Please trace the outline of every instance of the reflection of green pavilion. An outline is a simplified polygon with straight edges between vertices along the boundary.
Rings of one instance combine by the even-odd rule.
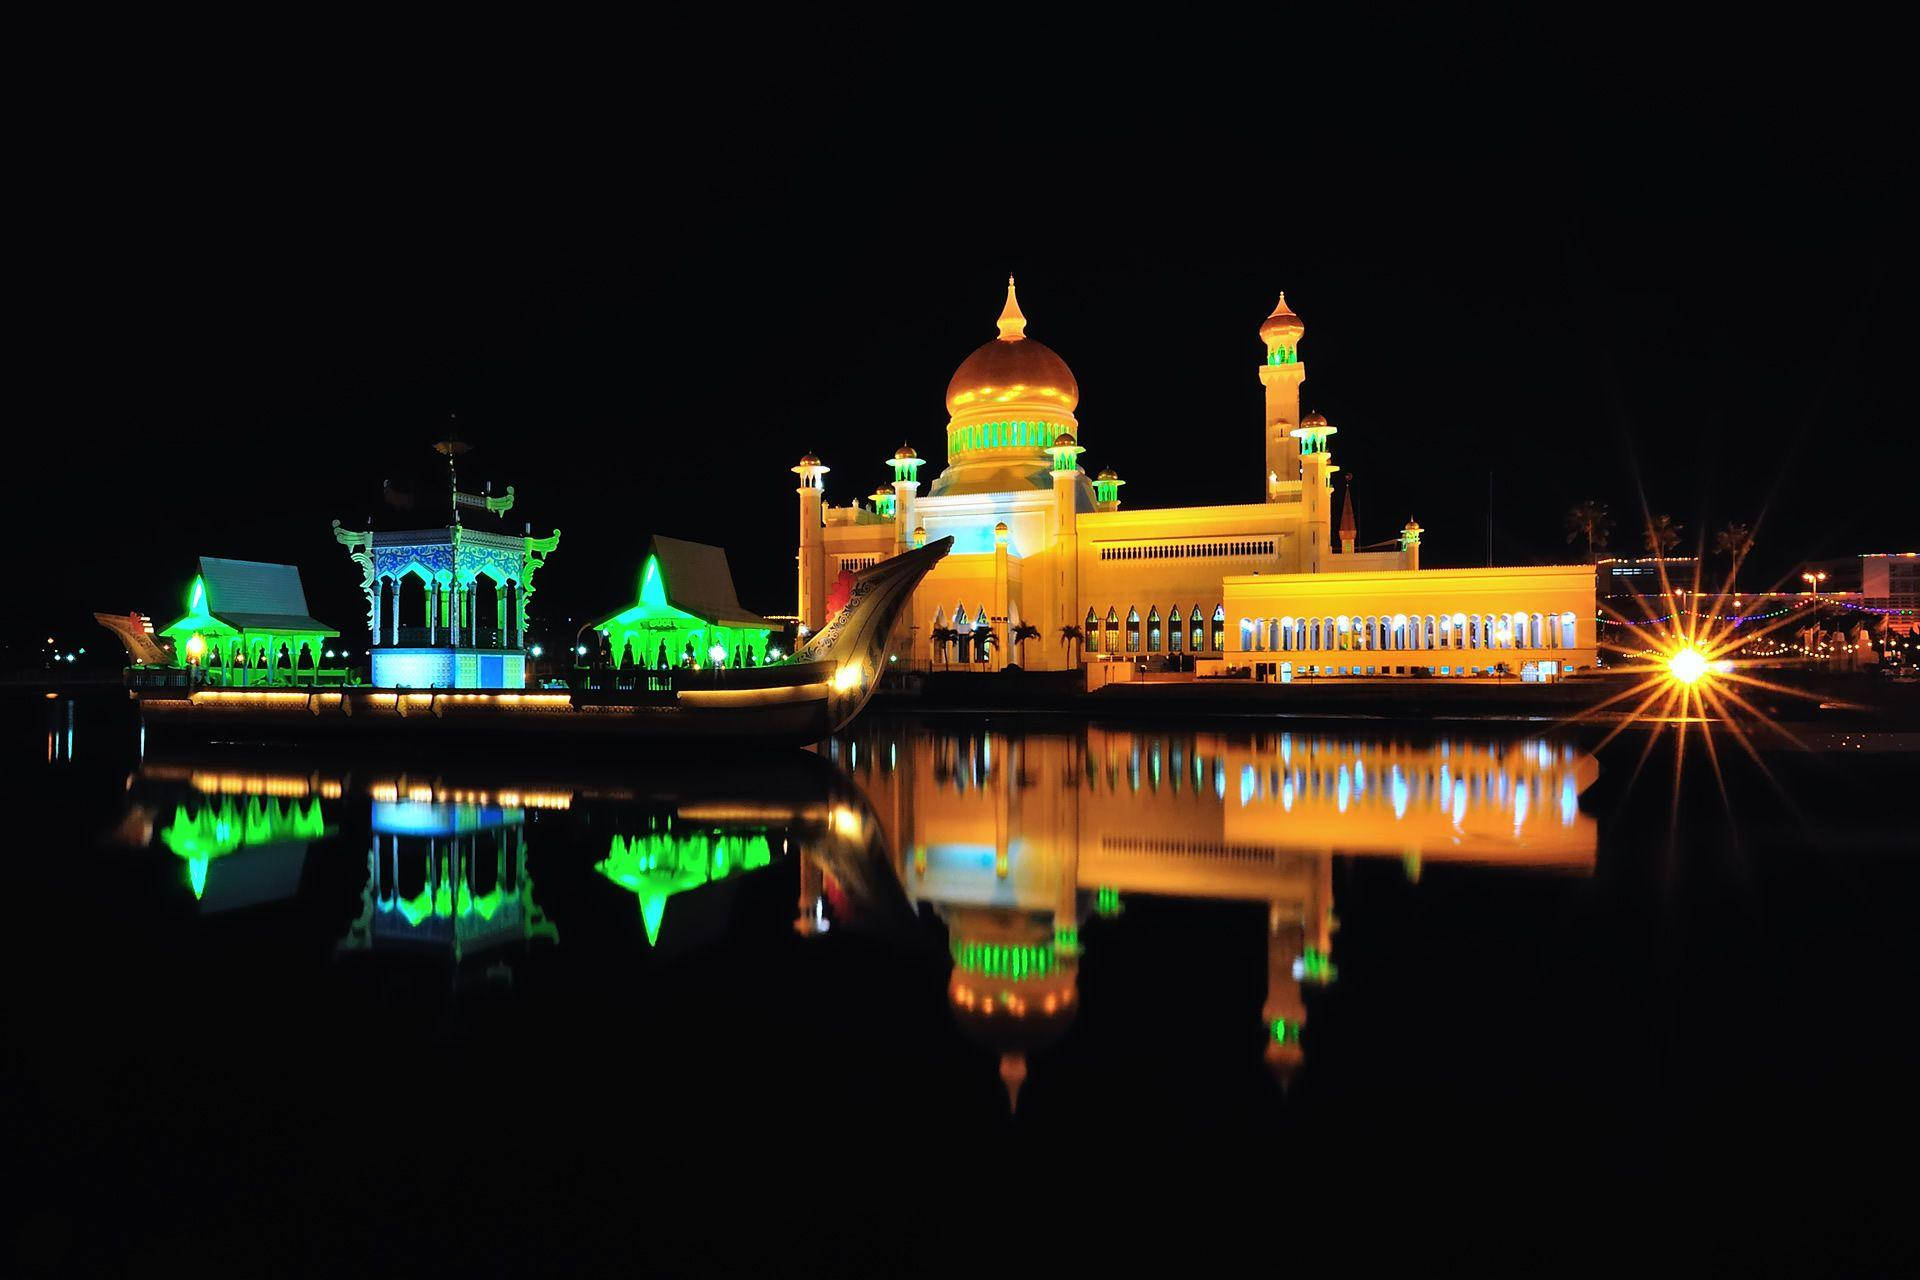
[[[676,832],[668,819],[659,827],[631,837],[613,835],[607,857],[595,867],[606,878],[637,895],[649,945],[657,943],[669,898],[771,864],[770,842],[764,829],[730,833],[709,827],[684,827]]]
[[[251,795],[243,801],[226,795],[191,809],[185,805],[176,806],[172,822],[158,833],[162,844],[187,863],[188,878],[196,898],[206,902],[210,876],[215,878],[215,893],[209,904],[214,910],[290,896],[296,889],[308,842],[330,835],[318,798],[301,801]],[[231,858],[245,850],[246,858]]]
[[[740,606],[724,549],[717,547],[655,535],[642,566],[638,599],[630,606],[591,624],[606,638],[615,666],[659,667],[663,657],[666,665],[706,667],[715,663],[711,652],[717,647],[725,654],[718,662],[722,667],[764,662],[770,623]]]
[[[466,954],[540,938],[554,941],[558,934],[534,900],[532,881],[526,870],[525,810],[476,804],[375,800],[368,881],[362,895],[362,910],[341,943],[341,950],[378,950],[389,946],[448,950],[457,964]]]
[[[340,633],[310,615],[297,566],[203,556],[188,595],[187,612],[159,633],[173,641],[175,666],[197,665],[210,683],[240,686],[317,682],[326,641]]]

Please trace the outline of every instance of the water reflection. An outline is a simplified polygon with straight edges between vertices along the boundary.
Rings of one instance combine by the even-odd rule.
[[[1595,760],[1568,742],[1287,733],[1255,736],[1117,731],[1095,727],[1048,734],[944,733],[880,724],[827,745],[870,802],[906,897],[945,921],[953,964],[947,999],[966,1033],[998,1052],[1009,1097],[1016,1101],[1032,1053],[1064,1036],[1077,1013],[1082,931],[1091,917],[1120,915],[1129,894],[1264,902],[1267,907],[1267,989],[1262,1011],[1266,1061],[1284,1082],[1301,1066],[1308,1009],[1303,989],[1334,978],[1334,856],[1399,857],[1415,877],[1426,858],[1589,872],[1598,846],[1596,823],[1579,811],[1578,796],[1598,776]],[[821,911],[803,885],[802,917]]]
[[[1395,858],[1416,879],[1427,862],[1458,861],[1586,874],[1594,864],[1598,831],[1579,800],[1598,773],[1594,759],[1567,741],[1336,733],[1248,735],[1122,731],[1096,727],[1013,735],[875,720],[819,750],[729,763],[475,764],[426,772],[321,763],[252,772],[213,760],[147,760],[133,777],[118,839],[182,864],[181,881],[205,913],[261,906],[297,897],[320,862],[345,893],[316,893],[337,957],[357,965],[428,955],[454,969],[480,957],[494,974],[561,948],[587,956],[568,981],[645,984],[655,949],[683,955],[714,947],[756,948],[772,964],[796,958],[768,944],[779,934],[819,940],[840,929],[880,938],[900,960],[944,952],[945,1000],[954,1025],[996,1057],[1009,1101],[1082,1015],[1081,968],[1131,924],[1127,908],[1149,897],[1260,905],[1265,923],[1265,999],[1246,1010],[1249,1045],[1285,1084],[1305,1063],[1313,991],[1337,976],[1335,858]],[[777,886],[783,873],[798,890],[792,917],[735,916],[731,905],[744,884]]]

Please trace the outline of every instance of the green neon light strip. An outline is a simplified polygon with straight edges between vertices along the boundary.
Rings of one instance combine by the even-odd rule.
[[[984,976],[1010,978],[1017,980],[1044,976],[1052,970],[1055,956],[1054,948],[1043,945],[1010,945],[963,941],[953,944],[953,957],[956,964],[964,970]]]

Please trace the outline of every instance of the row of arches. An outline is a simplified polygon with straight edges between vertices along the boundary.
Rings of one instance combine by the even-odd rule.
[[[1276,651],[1283,652],[1561,649],[1577,647],[1577,615],[1569,611],[1559,613],[1517,612],[1509,614],[1369,615],[1304,618],[1242,618],[1239,622],[1239,650],[1246,652]]]
[[[523,606],[521,585],[511,579],[499,582],[484,572],[458,586],[435,578],[416,565],[396,575],[382,576],[375,585],[374,643],[399,646],[452,644],[456,635],[463,646],[486,648],[520,648],[524,641],[522,618]]]
[[[1136,606],[1130,606],[1123,621],[1115,606],[1110,606],[1103,619],[1090,607],[1083,622],[1084,647],[1088,653],[1198,653],[1223,651],[1225,644],[1226,616],[1223,605],[1215,604],[1210,613],[1196,603],[1184,617],[1181,605],[1171,605],[1164,618],[1156,606],[1151,606],[1143,619]]]

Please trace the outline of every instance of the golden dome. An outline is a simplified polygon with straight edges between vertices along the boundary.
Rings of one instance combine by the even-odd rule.
[[[1260,337],[1271,346],[1297,342],[1304,332],[1304,323],[1288,308],[1283,291],[1274,310],[1260,328]]]
[[[1068,432],[1063,432],[1056,437],[1053,445],[1055,449],[1072,448],[1077,447],[1077,443],[1072,433]]]
[[[804,454],[800,461],[800,465],[805,466],[818,466],[820,461],[818,457],[809,451],[808,453]]]
[[[917,458],[917,452],[909,445],[904,444],[896,452],[894,456],[896,460],[908,460]]]
[[[1114,470],[1110,468],[1103,468],[1097,478],[1102,481],[1117,481],[1119,478]]]
[[[1301,421],[1301,426],[1305,428],[1324,429],[1330,425],[1324,415],[1315,412],[1305,415]]]
[[[1013,280],[1010,276],[1006,304],[999,319],[1000,336],[977,349],[961,364],[951,379],[945,400],[950,414],[1008,404],[1052,408],[1071,413],[1078,404],[1077,381],[1063,360],[1047,346],[1025,335],[1026,320],[1019,307]]]

